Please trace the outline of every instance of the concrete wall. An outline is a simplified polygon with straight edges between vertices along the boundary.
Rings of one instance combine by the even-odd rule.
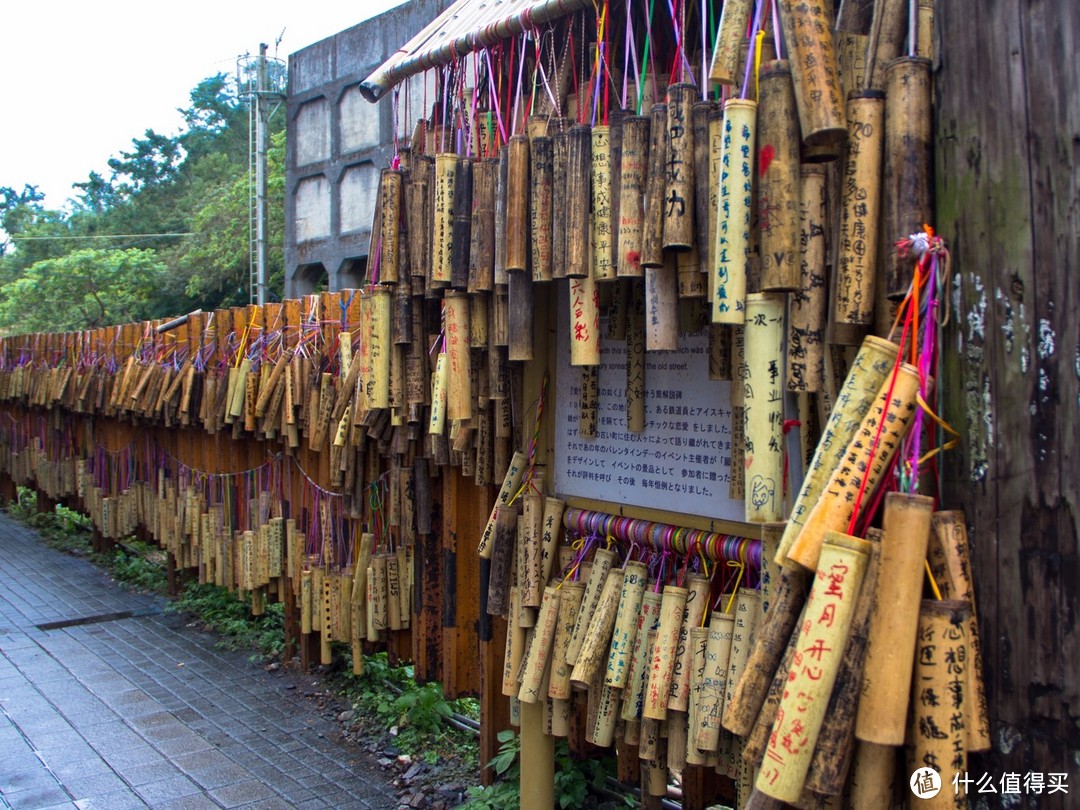
[[[362,99],[358,84],[450,4],[444,0],[413,0],[290,55],[286,106],[287,134],[285,253],[285,296],[292,297],[309,293],[325,274],[330,291],[359,285],[366,265],[379,172],[392,159],[395,123],[393,93],[374,105]],[[423,112],[424,77],[415,77],[398,101],[398,134],[409,133]],[[435,95],[430,86],[426,95],[430,103]]]

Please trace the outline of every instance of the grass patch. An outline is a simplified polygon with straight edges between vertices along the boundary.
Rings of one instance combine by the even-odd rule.
[[[211,584],[189,583],[179,597],[169,603],[167,610],[187,613],[195,616],[210,630],[222,636],[217,646],[229,649],[253,648],[266,657],[280,656],[284,649],[284,603],[267,604],[264,614],[257,616],[252,615],[249,602],[238,600],[236,593],[230,593],[226,588]]]

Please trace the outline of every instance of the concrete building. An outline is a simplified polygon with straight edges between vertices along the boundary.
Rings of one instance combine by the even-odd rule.
[[[285,224],[285,297],[296,297],[310,292],[321,283],[331,290],[360,286],[366,264],[380,169],[388,165],[393,155],[395,116],[393,93],[374,105],[361,96],[358,84],[449,5],[443,0],[413,0],[290,55],[286,106],[287,118],[287,142]],[[399,98],[397,127],[400,134],[410,132],[423,107],[423,79],[417,76],[410,89],[407,106],[404,97]]]

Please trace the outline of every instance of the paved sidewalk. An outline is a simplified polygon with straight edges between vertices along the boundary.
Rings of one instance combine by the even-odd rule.
[[[185,629],[181,617],[162,612],[163,600],[120,590],[90,563],[46,548],[31,532],[0,513],[0,808],[71,808],[111,810],[130,808],[396,808],[395,794],[363,760],[362,753],[339,742],[340,728],[322,717],[290,686],[291,678],[270,674],[247,660],[247,654],[217,651],[208,635]],[[77,619],[95,619],[85,624],[67,625]]]

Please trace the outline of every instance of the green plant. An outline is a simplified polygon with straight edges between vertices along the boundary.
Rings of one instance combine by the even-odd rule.
[[[109,564],[113,576],[117,581],[136,589],[160,593],[165,592],[167,581],[164,566],[164,552],[145,543],[129,538],[114,549]]]
[[[592,757],[581,759],[574,758],[571,754],[566,740],[558,739],[555,750],[555,768],[554,791],[557,804],[561,809],[583,807],[589,794],[603,788],[609,769],[604,759]]]
[[[59,504],[53,512],[38,512],[36,491],[24,487],[18,487],[16,500],[8,504],[7,511],[10,516],[35,530],[47,546],[70,554],[85,555],[90,554],[92,526],[89,518]]]
[[[520,737],[512,730],[505,730],[498,733],[497,738],[501,744],[498,752],[485,767],[489,768],[494,772],[496,780],[491,786],[473,786],[467,789],[468,800],[458,806],[467,810],[499,810],[520,806]]]
[[[280,655],[284,649],[284,605],[280,603],[266,605],[264,614],[258,616],[252,615],[249,602],[239,600],[236,594],[216,585],[192,583],[186,586],[180,596],[168,605],[168,609],[194,615],[210,629],[223,637],[218,643],[220,647],[233,649],[254,648],[263,656]]]

